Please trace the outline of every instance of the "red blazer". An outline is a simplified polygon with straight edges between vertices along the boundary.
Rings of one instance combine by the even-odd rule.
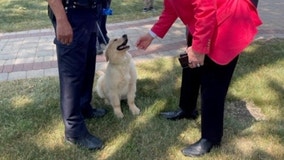
[[[219,64],[224,65],[228,63],[245,49],[253,40],[257,32],[257,26],[262,24],[255,7],[250,0],[164,0],[164,8],[158,20],[151,29],[158,37],[163,38],[177,18],[180,18],[181,20],[188,28],[193,37],[192,48],[197,52],[206,54],[214,61]]]

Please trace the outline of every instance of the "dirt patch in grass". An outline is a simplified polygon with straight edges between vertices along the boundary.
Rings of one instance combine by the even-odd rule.
[[[260,108],[256,106],[253,102],[245,101],[239,100],[241,101],[236,101],[230,102],[226,104],[226,111],[229,112],[230,115],[237,119],[246,120],[244,121],[251,119],[249,120],[253,120],[250,118],[252,118],[257,121],[264,120],[266,119],[265,115],[262,112]]]

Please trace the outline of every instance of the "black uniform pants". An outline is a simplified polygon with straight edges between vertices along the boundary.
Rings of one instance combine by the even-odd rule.
[[[92,113],[92,107],[90,103],[92,98],[92,93],[96,60],[96,27],[96,17],[95,10],[91,9],[68,9],[67,14],[70,23],[73,29],[73,42],[69,45],[65,45],[60,42],[55,38],[54,42],[56,46],[58,61],[58,65],[60,85],[60,104],[62,113],[62,117],[64,122],[65,128],[65,136],[70,137],[77,137],[84,136],[88,131],[85,124],[84,117],[91,113]],[[56,21],[53,20],[53,24],[56,31]]]

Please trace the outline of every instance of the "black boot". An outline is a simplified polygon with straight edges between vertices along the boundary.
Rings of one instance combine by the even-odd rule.
[[[203,155],[207,153],[209,153],[213,146],[214,147],[220,146],[220,143],[213,143],[209,141],[206,139],[200,139],[200,140],[193,144],[182,150],[182,153],[186,156],[194,157]]]
[[[79,137],[74,138],[68,137],[65,138],[66,142],[70,143],[71,144],[76,145],[80,147],[89,149],[90,150],[95,150],[103,148],[103,142],[98,138],[94,136],[89,133],[88,132],[85,136]]]
[[[161,115],[165,118],[169,120],[179,120],[184,118],[188,119],[192,119],[193,120],[197,119],[199,114],[198,115],[198,111],[195,110],[194,112],[190,113],[188,113],[180,109],[176,111],[165,112],[161,112],[160,115]]]
[[[97,118],[104,117],[102,116],[106,115],[107,111],[106,109],[100,108],[96,108],[92,109],[92,112],[87,115],[84,115],[85,120],[86,119]]]

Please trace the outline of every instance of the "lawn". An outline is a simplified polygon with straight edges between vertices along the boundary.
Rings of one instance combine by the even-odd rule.
[[[9,32],[26,30],[47,28],[51,27],[51,23],[47,15],[47,4],[46,0],[31,0],[27,1],[23,0],[0,0],[0,32]],[[145,13],[142,12],[143,6],[143,0],[121,0],[119,1],[113,0],[111,4],[111,8],[113,11],[113,15],[108,16],[108,23],[122,22],[152,17],[159,15],[163,6],[162,0],[155,0],[155,12],[151,12]]]
[[[180,150],[200,138],[200,116],[196,121],[182,120],[174,122],[166,120],[159,116],[160,111],[176,110],[178,105],[181,76],[181,70],[176,57],[163,57],[155,59],[137,63],[138,78],[136,103],[141,110],[140,116],[131,116],[126,103],[121,103],[126,118],[116,119],[111,108],[102,101],[94,91],[92,106],[108,109],[108,114],[104,118],[88,120],[86,122],[90,131],[104,141],[105,147],[98,151],[89,151],[66,144],[64,140],[64,129],[59,106],[59,92],[58,77],[52,77],[0,82],[0,160],[31,160],[35,159],[52,160],[64,160],[77,159],[88,160],[92,159],[99,160],[183,160],[190,159],[182,155]],[[224,135],[221,147],[200,158],[194,158],[200,160],[246,160],[250,159],[257,160],[284,160],[284,43],[283,39],[257,40],[249,46],[240,57],[227,97],[225,115]],[[51,27],[47,16],[46,9],[47,1],[34,0],[30,1],[10,0],[0,0],[0,32],[8,32]],[[112,6],[115,14],[108,18],[110,23],[153,17],[158,15],[162,7],[162,0],[155,0],[156,12],[142,13],[142,0],[123,0],[121,1],[113,1]]]
[[[177,109],[179,93],[181,69],[176,58],[159,58],[151,61],[137,63],[138,77],[137,88],[137,105],[142,111],[140,116],[132,116],[127,107],[126,103],[122,104],[125,119],[116,119],[110,106],[104,104],[95,92],[92,104],[97,107],[107,108],[109,112],[104,118],[87,120],[87,124],[90,131],[102,139],[105,144],[104,149],[94,152],[67,145],[64,141],[64,129],[59,108],[59,90],[57,77],[9,81],[0,83],[1,98],[0,103],[0,129],[0,159],[6,160],[23,159],[66,159],[134,160],[179,160],[188,159],[181,154],[180,150],[189,144],[199,139],[200,135],[200,116],[196,121],[182,120],[175,122],[166,120],[159,116],[160,111]],[[219,149],[214,149],[211,153],[197,159],[229,160],[234,159],[251,159],[280,160],[284,158],[284,110],[283,106],[284,102],[284,40],[275,39],[257,41],[247,48],[241,56],[232,81],[226,103],[224,134],[222,145]]]

